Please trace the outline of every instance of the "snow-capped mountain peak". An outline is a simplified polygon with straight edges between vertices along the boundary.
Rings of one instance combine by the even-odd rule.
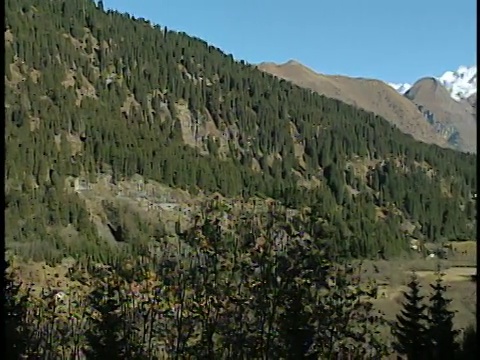
[[[389,85],[395,89],[395,90],[403,95],[404,94],[410,89],[412,85],[408,83],[399,84],[389,83],[387,84]]]
[[[474,65],[469,67],[465,66],[461,66],[455,71],[447,71],[439,77],[435,77],[450,93],[452,98],[458,101],[465,99],[477,92],[477,66]],[[387,83],[397,91],[402,94],[406,93],[413,85],[406,83],[401,84]]]
[[[473,94],[477,92],[477,69],[476,65],[471,67],[461,66],[454,72],[450,71],[445,72],[438,80],[445,86],[455,100],[459,100],[467,98]]]

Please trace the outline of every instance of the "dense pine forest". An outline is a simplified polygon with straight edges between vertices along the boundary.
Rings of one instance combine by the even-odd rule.
[[[280,80],[226,54],[202,40],[110,10],[90,0],[7,0],[5,4],[5,126],[6,130],[5,221],[9,264],[5,291],[7,359],[382,359],[395,352],[411,359],[440,359],[443,353],[454,359],[477,358],[474,327],[459,338],[440,273],[428,296],[414,276],[408,285],[403,311],[393,323],[372,309],[378,286],[361,281],[361,270],[352,262],[367,258],[392,258],[410,251],[410,239],[436,244],[476,239],[476,155],[462,153],[415,141],[379,117]],[[163,191],[159,204],[169,209],[186,202],[199,204],[186,227],[175,212],[146,210],[130,200],[136,196],[146,203]],[[51,275],[45,288],[26,279],[19,264],[58,267],[67,273]],[[392,330],[393,340],[385,341],[384,330]],[[177,200],[167,199],[166,192],[178,194]],[[156,184],[149,193],[141,189]]]
[[[350,257],[371,256],[380,251],[390,257],[408,248],[408,235],[436,242],[476,238],[475,205],[471,197],[476,188],[476,156],[417,142],[390,125],[386,120],[331,99],[320,96],[258,71],[251,65],[237,61],[201,40],[116,12],[103,10],[103,5],[84,0],[61,1],[7,0],[6,6],[5,54],[6,64],[6,191],[7,241],[15,252],[59,260],[63,255],[89,252],[92,257],[105,250],[83,199],[67,189],[70,180],[80,178],[95,184],[100,174],[110,174],[113,183],[130,178],[134,174],[197,194],[219,193],[230,198],[272,198],[291,208],[310,207],[314,217],[324,219],[335,230],[331,236],[336,251]],[[63,239],[59,230],[70,224],[78,230],[80,240],[70,244]],[[151,238],[151,231],[139,216],[133,230],[137,239]]]

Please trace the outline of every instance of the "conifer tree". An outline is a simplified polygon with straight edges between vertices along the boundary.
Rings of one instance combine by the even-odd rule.
[[[404,293],[405,300],[403,308],[397,318],[397,320],[392,329],[392,332],[396,339],[394,343],[394,347],[397,352],[405,356],[410,360],[421,360],[425,359],[428,349],[427,330],[426,326],[427,316],[425,313],[426,307],[423,303],[424,296],[420,294],[420,285],[417,276],[413,272],[411,281],[408,285],[409,291]]]
[[[26,354],[31,344],[28,343],[29,333],[28,325],[26,320],[28,308],[28,294],[21,294],[20,284],[15,281],[13,275],[5,269],[4,272],[5,280],[3,297],[4,303],[6,346],[6,359],[17,359]],[[8,266],[4,260],[4,267]]]
[[[428,310],[429,314],[428,325],[428,335],[430,342],[431,349],[429,352],[432,359],[437,359],[444,358],[453,359],[458,346],[455,339],[458,334],[458,331],[453,329],[453,324],[454,312],[447,308],[452,300],[445,298],[446,287],[443,283],[442,274],[438,273],[438,277],[435,283],[430,285],[433,290],[433,294],[430,298],[430,304]]]

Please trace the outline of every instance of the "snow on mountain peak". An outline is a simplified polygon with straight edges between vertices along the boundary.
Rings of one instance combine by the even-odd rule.
[[[410,89],[412,85],[407,83],[399,84],[388,83],[388,85],[389,85],[395,89],[395,90],[403,95],[404,94]]]
[[[450,71],[445,72],[438,80],[445,86],[455,100],[459,100],[467,98],[476,92],[477,84],[477,69],[476,65],[471,67],[461,66],[454,72]]]
[[[449,92],[452,98],[459,101],[468,97],[477,92],[477,66],[474,65],[469,67],[465,66],[461,66],[455,71],[447,71],[442,75],[436,78]],[[401,84],[387,83],[397,91],[402,94],[406,93],[410,89],[412,85],[407,83]]]

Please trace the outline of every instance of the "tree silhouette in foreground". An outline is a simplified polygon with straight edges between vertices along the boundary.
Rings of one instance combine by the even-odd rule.
[[[427,356],[429,340],[428,341],[427,321],[428,319],[425,313],[426,307],[423,303],[424,297],[420,293],[420,285],[417,276],[413,272],[412,278],[408,286],[409,290],[404,293],[405,300],[403,308],[397,317],[397,321],[392,328],[392,332],[396,339],[394,343],[394,349],[399,353],[406,356],[410,360],[424,360]]]
[[[458,331],[453,329],[454,312],[449,310],[448,307],[451,302],[450,299],[445,298],[445,294],[447,287],[443,284],[442,275],[439,273],[435,283],[430,285],[433,291],[432,295],[430,298],[428,326],[428,335],[430,342],[430,347],[429,354],[432,359],[439,359],[443,358],[448,359],[453,359],[458,346],[455,340],[458,334]]]
[[[381,320],[372,308],[370,287],[365,288],[352,266],[333,264],[325,254],[324,239],[310,238],[285,223],[285,216],[274,213],[275,220],[267,223],[254,218],[248,218],[232,223],[222,221],[224,210],[213,208],[205,209],[197,227],[180,234],[176,242],[168,239],[159,239],[156,254],[146,253],[142,257],[124,260],[111,267],[98,264],[84,270],[68,283],[63,299],[51,299],[52,289],[46,290],[47,297],[33,293],[28,295],[29,310],[22,316],[23,303],[17,300],[9,305],[9,325],[13,358],[67,359],[85,356],[89,359],[176,359],[191,358],[214,359],[319,359],[348,358],[377,359],[389,354],[377,332]],[[10,292],[18,299],[16,287],[10,287]],[[14,278],[11,283],[16,286],[18,278]],[[76,263],[68,265],[78,270]]]

